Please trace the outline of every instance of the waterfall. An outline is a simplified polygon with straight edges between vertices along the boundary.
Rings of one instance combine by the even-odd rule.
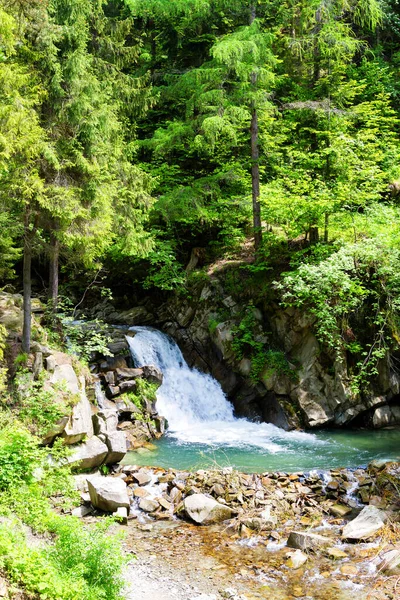
[[[168,435],[173,437],[178,441],[205,444],[217,444],[234,447],[254,446],[272,452],[282,452],[282,441],[299,440],[318,443],[314,435],[298,432],[286,432],[271,424],[251,422],[243,418],[236,418],[233,413],[233,407],[226,397],[219,383],[209,375],[188,366],[177,344],[169,336],[151,327],[137,326],[130,329],[136,335],[127,339],[135,366],[154,365],[162,371],[164,380],[157,393],[157,408],[159,413],[167,418],[169,424]]]

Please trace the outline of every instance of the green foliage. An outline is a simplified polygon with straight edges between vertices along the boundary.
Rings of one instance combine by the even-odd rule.
[[[232,332],[233,338],[231,346],[237,361],[247,358],[251,360],[251,364],[250,377],[254,383],[258,383],[262,375],[276,373],[279,375],[288,375],[293,381],[297,377],[296,373],[290,366],[284,352],[270,347],[266,338],[256,317],[254,306],[251,304],[247,306],[243,317],[238,325],[232,327]]]
[[[17,409],[19,417],[23,423],[27,425],[32,432],[40,437],[45,436],[62,417],[71,415],[72,407],[78,399],[71,396],[61,384],[50,384],[43,372],[37,380],[33,380],[30,372],[23,370],[18,373],[15,382],[15,386],[19,393],[19,401]]]
[[[109,520],[89,528],[84,527],[77,519],[69,517],[53,518],[50,529],[56,535],[54,545],[47,544],[41,548],[30,547],[18,522],[0,524],[0,566],[6,571],[13,582],[23,585],[25,590],[44,600],[56,599],[60,600],[117,600],[121,598],[122,586],[121,569],[125,562],[120,550],[120,537],[106,533],[110,525]]]
[[[155,247],[154,251],[150,252],[148,259],[150,263],[150,268],[142,286],[146,289],[154,287],[164,290],[172,290],[181,288],[185,281],[185,273],[182,267],[177,261],[170,242],[158,240]]]
[[[6,347],[6,343],[7,331],[4,325],[0,324],[0,395],[5,393],[6,387],[7,369],[4,363],[4,351]]]
[[[337,359],[341,360],[346,350],[357,357],[352,375],[352,384],[354,393],[358,393],[378,372],[378,364],[388,351],[396,347],[399,336],[399,306],[400,282],[399,278],[400,256],[399,250],[390,246],[387,239],[378,238],[363,241],[355,244],[347,244],[317,264],[302,264],[294,274],[286,274],[282,281],[275,286],[281,291],[284,304],[306,310],[313,318],[314,326],[318,339],[332,351]]]
[[[96,353],[102,354],[104,356],[113,356],[107,346],[111,341],[107,327],[102,321],[98,319],[79,322],[65,316],[62,320],[63,331],[67,341],[67,348],[69,352],[77,356],[80,360],[88,362],[92,356]]]
[[[23,482],[31,482],[34,477],[34,472],[39,462],[41,455],[36,441],[27,430],[10,422],[6,423],[0,430],[0,492],[7,491],[12,486],[17,486]],[[3,420],[4,416],[0,414],[0,418]]]
[[[58,599],[63,600],[116,600],[122,597],[123,580],[121,574],[125,559],[122,552],[120,536],[109,532],[112,520],[106,518],[94,526],[85,527],[77,518],[66,515],[57,515],[51,508],[50,497],[60,505],[60,496],[64,497],[64,509],[77,495],[65,459],[68,452],[60,441],[55,443],[51,450],[39,446],[39,440],[30,433],[11,414],[0,412],[0,512],[3,516],[0,525],[0,569],[6,573],[12,582],[22,586],[26,592],[44,600]],[[23,524],[27,524],[35,531],[47,533],[40,546],[32,545],[26,537]]]

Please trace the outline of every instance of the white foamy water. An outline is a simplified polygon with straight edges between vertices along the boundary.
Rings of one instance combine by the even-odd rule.
[[[162,371],[164,377],[163,382],[157,393],[157,409],[168,421],[169,426],[168,433],[181,442],[240,447],[250,446],[257,447],[272,453],[291,450],[285,445],[290,442],[314,445],[324,443],[311,434],[299,432],[286,432],[271,424],[251,422],[242,418],[236,418],[233,413],[233,406],[227,399],[219,383],[209,375],[188,367],[178,346],[170,337],[159,331],[148,327],[131,327],[135,335],[127,338],[135,366],[154,365]]]

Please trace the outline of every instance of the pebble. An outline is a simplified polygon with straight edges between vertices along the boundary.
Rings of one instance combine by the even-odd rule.
[[[344,575],[352,576],[357,575],[358,571],[358,569],[355,565],[349,564],[344,564],[346,565],[342,565],[340,569],[340,572]]]

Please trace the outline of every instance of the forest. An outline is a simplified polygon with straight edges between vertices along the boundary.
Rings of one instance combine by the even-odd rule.
[[[97,525],[92,541],[85,527],[51,512],[59,496],[76,503],[67,466],[69,452],[50,431],[78,400],[67,399],[64,384],[47,378],[60,367],[75,369],[74,379],[99,375],[109,402],[134,402],[153,438],[159,416],[145,402],[155,402],[155,385],[151,374],[130,386],[103,368],[121,340],[109,324],[158,326],[180,342],[189,364],[214,375],[239,416],[276,424],[286,430],[323,426],[400,424],[400,5],[398,0],[0,0],[0,515],[0,572],[0,578],[22,586],[28,595],[16,597],[62,600],[121,599],[123,559],[118,539],[107,534],[108,522]],[[50,557],[33,552],[18,529],[10,543],[7,520],[12,517],[57,541]],[[46,456],[49,444],[58,468],[53,470]],[[203,302],[206,307],[201,325],[196,320]],[[67,363],[49,367],[53,355]],[[76,318],[88,323],[83,331],[76,329]],[[86,570],[82,567],[81,548],[86,547]],[[134,367],[123,354],[122,369]],[[44,474],[42,480],[34,475],[38,463]],[[21,311],[17,327],[9,318]],[[53,505],[42,497],[42,486]],[[31,515],[21,506],[32,505]]]
[[[398,121],[399,16],[396,2],[361,1],[343,2],[234,2],[197,0],[104,2],[42,0],[1,3],[1,239],[0,271],[3,284],[24,290],[25,305],[24,350],[30,351],[30,299],[32,290],[56,307],[59,297],[78,297],[100,270],[103,285],[119,297],[187,290],[190,254],[200,256],[200,267],[221,259],[248,256],[241,274],[254,282],[254,304],[271,297],[271,286],[286,304],[309,308],[316,317],[319,335],[331,348],[344,343],[351,353],[378,355],[395,344],[398,336],[398,196],[400,192]],[[368,341],[364,340],[363,320],[368,322]]]

